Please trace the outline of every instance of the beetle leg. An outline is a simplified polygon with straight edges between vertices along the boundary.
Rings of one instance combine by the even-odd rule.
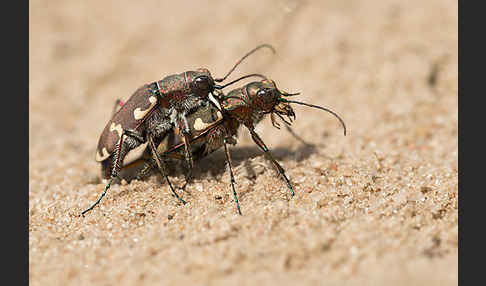
[[[184,114],[183,118],[183,124],[182,134],[185,147],[186,156],[186,160],[188,164],[190,169],[192,169],[194,164],[193,162],[191,145],[190,143],[191,139],[190,135],[191,135],[189,124],[188,125],[187,119]]]
[[[193,162],[192,153],[189,134],[185,133],[182,136],[182,140],[184,144],[185,148],[185,157],[187,165],[187,171],[185,175],[186,182],[183,187],[184,190],[186,186],[186,185],[192,178]]]
[[[185,116],[184,114],[182,117],[182,123],[181,134],[185,149],[185,157],[187,165],[187,171],[185,175],[186,182],[183,186],[183,189],[185,189],[186,185],[191,181],[192,177],[192,172],[194,165],[192,154],[191,139],[191,134],[189,125]]]
[[[123,160],[128,152],[129,151],[135,148],[145,141],[142,136],[134,131],[124,129],[117,144],[113,153],[113,159],[111,175],[109,180],[103,192],[95,203],[81,213],[84,216],[85,213],[93,209],[101,200],[105,196],[107,191],[110,187],[114,179],[118,177],[122,164]]]
[[[186,202],[178,196],[178,195],[175,191],[169,179],[165,170],[165,160],[163,166],[160,158],[155,145],[153,141],[152,135],[149,133],[147,137],[148,137],[148,140],[150,148],[152,152],[153,157],[155,160],[157,164],[159,170],[162,176],[166,178],[168,184],[171,190],[178,200],[182,202],[184,204],[186,204]]]
[[[140,170],[136,176],[136,179],[139,180],[140,180],[146,177],[156,166],[156,165],[153,161],[147,162],[145,160],[143,169]]]
[[[192,174],[193,168],[189,167],[185,175],[185,182],[181,189],[184,190],[185,190],[187,185],[192,181]]]
[[[155,159],[154,159],[152,155],[150,158],[144,159],[144,166],[138,173],[136,177],[139,181],[140,180],[144,178],[148,175],[149,175],[152,170],[157,168],[157,164]],[[166,134],[167,138],[166,144],[165,142],[164,144],[165,135],[162,139],[161,142],[157,148],[157,153],[159,154],[163,154],[168,147],[166,146],[171,146],[175,145],[175,136],[173,132],[168,133],[170,134]],[[152,138],[155,137],[152,131]]]
[[[289,179],[287,177],[285,173],[285,171],[281,166],[273,157],[270,151],[265,144],[258,134],[255,132],[253,128],[249,128],[249,130],[251,134],[253,140],[257,145],[264,153],[264,154],[275,166],[278,170],[279,172],[285,180],[291,192],[291,195],[294,196],[295,194],[292,186]]]
[[[225,138],[223,144],[225,149],[226,159],[227,163],[228,163],[231,181],[231,185],[235,201],[237,208],[239,214],[242,215],[240,208],[238,199],[236,191],[234,186],[235,182],[231,160],[229,151],[227,145],[227,141]]]
[[[141,134],[136,132],[136,131],[125,129],[124,132],[125,135],[132,137],[139,141],[139,143],[143,143],[145,141],[142,135]]]
[[[120,139],[116,146],[115,151],[113,158],[113,162],[112,173],[110,178],[104,190],[100,196],[95,203],[94,203],[87,209],[82,212],[81,214],[83,217],[85,213],[93,209],[101,200],[106,194],[107,191],[110,187],[113,180],[113,179],[117,177],[120,170],[120,163],[122,156],[127,151],[123,152],[126,147],[127,147],[124,143],[124,138],[125,134],[123,132],[120,137]]]

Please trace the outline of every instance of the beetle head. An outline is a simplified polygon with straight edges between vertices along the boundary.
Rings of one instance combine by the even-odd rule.
[[[344,131],[344,135],[346,135],[346,127],[343,120],[334,112],[332,110],[319,106],[297,101],[284,98],[301,94],[297,93],[292,94],[279,90],[273,80],[266,79],[259,82],[253,82],[247,85],[246,88],[251,101],[252,108],[259,110],[266,114],[270,113],[273,126],[279,128],[280,124],[276,121],[275,114],[286,124],[290,126],[292,121],[296,118],[294,111],[290,104],[293,103],[323,110],[332,114],[339,120],[343,127]],[[283,116],[287,117],[289,121],[285,120]]]
[[[252,82],[246,85],[246,92],[249,97],[251,106],[254,110],[262,112],[264,114],[270,114],[271,116],[272,124],[279,129],[279,124],[275,120],[275,114],[281,118],[289,126],[295,117],[295,113],[289,103],[282,101],[283,96],[293,95],[279,90],[273,80],[265,79],[258,82]],[[286,116],[290,122],[289,122],[282,117]]]
[[[214,79],[211,75],[208,69],[204,68],[200,68],[193,72],[189,72],[191,77],[190,84],[191,82],[191,89],[192,93],[202,98],[206,98],[210,93],[214,95],[213,93],[215,89],[221,90],[223,88],[241,80],[249,77],[256,76],[264,78],[264,76],[257,74],[252,74],[241,77],[238,79],[224,85],[217,85],[216,82],[220,83],[224,81],[236,68],[241,62],[256,51],[263,48],[267,48],[271,49],[274,54],[276,50],[270,45],[264,44],[258,46],[249,52],[239,59],[230,71],[223,77]]]
[[[256,82],[251,82],[245,86],[247,95],[248,94],[251,106],[256,110],[258,110],[264,113],[269,113],[274,112],[275,106],[279,104],[279,100],[283,94],[279,91],[276,87],[274,82],[267,79]]]

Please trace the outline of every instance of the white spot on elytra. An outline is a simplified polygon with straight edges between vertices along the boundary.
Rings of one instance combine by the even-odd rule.
[[[211,123],[207,123],[203,122],[201,118],[197,118],[194,123],[194,129],[198,131],[204,130],[212,125],[216,122],[220,122],[218,121],[222,120],[222,115],[220,111],[218,111],[217,114],[217,119],[216,121]]]
[[[101,155],[99,151],[97,152],[96,153],[95,160],[98,162],[100,162],[104,160],[110,156],[108,155],[110,155],[105,147],[104,146],[101,152]]]
[[[155,96],[151,96],[150,98],[149,96],[150,105],[147,109],[142,111],[141,108],[136,108],[133,113],[134,113],[134,118],[137,120],[141,119],[154,107],[157,102],[157,100]]]
[[[120,138],[122,135],[123,130],[121,124],[115,124],[113,121],[110,127],[110,131],[117,131],[117,132]]]

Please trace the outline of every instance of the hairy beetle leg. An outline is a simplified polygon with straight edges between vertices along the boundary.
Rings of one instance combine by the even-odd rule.
[[[168,184],[171,190],[178,200],[184,204],[186,204],[186,202],[181,198],[179,196],[175,191],[162,165],[161,158],[160,158],[155,145],[153,141],[152,135],[149,133],[147,137],[148,137],[149,145],[152,152],[153,157],[155,160],[157,164],[159,170],[162,176],[166,178]]]
[[[192,179],[192,172],[194,167],[194,163],[192,155],[191,138],[191,130],[185,114],[179,118],[177,123],[179,127],[181,139],[184,144],[186,167],[185,181],[186,181],[182,187],[184,191],[186,187]]]
[[[144,141],[142,136],[135,131],[127,130],[123,130],[123,131],[117,144],[115,150],[113,157],[113,165],[110,179],[103,192],[95,203],[90,206],[89,208],[82,212],[82,215],[91,210],[98,204],[105,195],[107,191],[110,187],[113,180],[118,177],[118,175],[121,169],[122,161],[128,151],[140,145]]]
[[[136,131],[125,129],[127,130],[123,130],[125,135],[128,136],[129,136],[137,140],[137,145],[139,145],[145,141],[142,135],[136,132]]]
[[[144,162],[145,165],[144,166],[142,170],[140,170],[136,177],[137,180],[141,180],[148,176],[150,172],[154,169],[155,169],[156,165],[156,164],[149,162]]]
[[[190,140],[191,142],[190,134],[188,133],[183,133],[182,138],[185,148],[185,154],[187,166],[190,171],[194,166],[194,164],[192,156],[192,150]]]
[[[287,177],[285,173],[285,171],[281,166],[273,157],[270,151],[265,144],[258,134],[251,128],[249,128],[251,135],[253,140],[257,145],[263,151],[265,156],[275,165],[279,172],[285,180],[291,193],[292,197],[295,195],[294,191],[289,179]]]
[[[120,137],[120,139],[116,147],[115,152],[113,159],[113,164],[112,173],[107,185],[106,185],[104,190],[103,192],[97,200],[96,202],[91,205],[88,209],[84,210],[81,214],[82,216],[89,211],[91,211],[95,206],[99,204],[101,200],[105,195],[107,191],[110,187],[113,180],[113,179],[117,177],[120,170],[120,158],[123,152],[122,151],[127,149],[128,148],[123,148],[125,142],[124,139],[125,134],[123,132]]]
[[[192,153],[191,149],[192,149],[190,142],[190,137],[188,133],[184,133],[182,137],[182,140],[184,144],[185,148],[185,156],[187,167],[185,178],[186,181],[182,188],[184,191],[187,185],[192,179],[192,172],[194,164],[193,162]]]
[[[185,151],[186,161],[188,165],[188,169],[191,171],[194,166],[193,158],[192,157],[191,138],[191,134],[189,125],[185,116],[183,116],[182,119],[183,127],[181,128],[181,132],[182,140],[184,144],[185,148]]]

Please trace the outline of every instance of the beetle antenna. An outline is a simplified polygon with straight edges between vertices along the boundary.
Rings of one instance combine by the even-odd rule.
[[[277,52],[275,50],[271,45],[267,44],[263,44],[258,46],[249,52],[236,62],[236,63],[230,71],[222,78],[213,79],[215,80],[213,81],[220,82],[221,82],[225,80],[236,68],[241,62],[256,51],[260,49],[265,47],[271,49],[274,54]]]
[[[284,96],[293,96],[300,95],[300,91],[299,93],[293,93],[279,92]]]
[[[250,74],[241,77],[226,84],[221,86],[219,85],[215,85],[214,88],[217,89],[222,89],[232,84],[244,79],[251,77],[259,77],[264,79],[267,80],[267,77],[263,76],[265,75],[257,74]]]
[[[320,109],[328,112],[332,114],[339,120],[343,127],[344,131],[344,135],[346,136],[346,127],[344,122],[336,113],[329,109],[323,107],[305,103],[297,101],[289,100],[284,99],[283,101],[285,102],[298,104],[303,105],[314,108]]]
[[[274,85],[276,90],[283,96],[295,96],[301,94],[299,93],[289,93],[279,90],[275,82],[276,81],[270,80],[273,85]]]

